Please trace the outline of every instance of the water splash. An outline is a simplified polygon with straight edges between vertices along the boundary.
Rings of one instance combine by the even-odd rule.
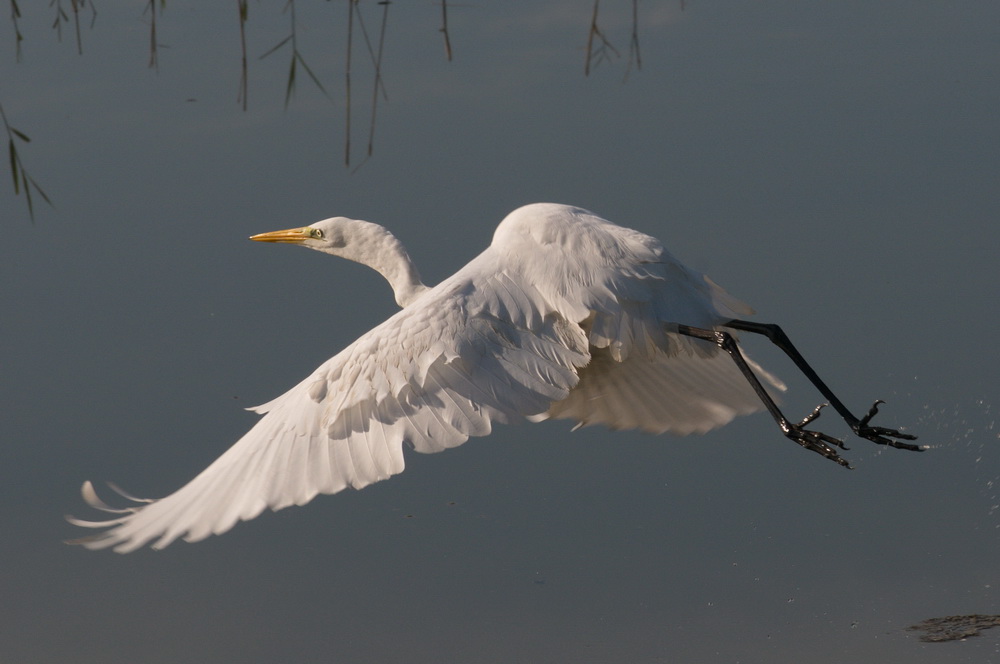
[[[939,408],[926,404],[917,420],[917,425],[921,430],[924,438],[937,440],[930,447],[934,449],[946,449],[968,453],[975,470],[975,480],[980,489],[980,494],[988,500],[987,514],[996,521],[994,527],[1000,530],[1000,431],[998,431],[994,405],[986,398],[977,398],[970,401]]]

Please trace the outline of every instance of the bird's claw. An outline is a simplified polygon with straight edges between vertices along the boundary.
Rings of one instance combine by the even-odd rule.
[[[787,437],[803,447],[834,461],[847,468],[851,468],[849,462],[838,454],[835,448],[845,450],[849,449],[843,441],[818,431],[804,428],[819,417],[823,408],[830,404],[822,403],[796,424],[784,423],[783,429]],[[893,429],[870,425],[871,421],[878,412],[879,406],[885,402],[878,399],[860,420],[847,419],[852,431],[860,437],[881,445],[913,451],[922,451],[927,447],[904,442],[916,440],[916,436]]]
[[[852,427],[853,432],[860,437],[881,445],[913,451],[921,451],[926,448],[919,445],[903,442],[918,439],[915,435],[904,433],[894,429],[869,425],[870,421],[878,412],[879,406],[885,402],[881,400],[876,400],[865,416]]]
[[[808,424],[817,419],[821,414],[822,409],[828,406],[830,403],[821,403],[812,411],[800,421],[797,425],[799,427],[803,427]]]
[[[842,440],[818,431],[809,430],[803,427],[818,418],[822,409],[828,404],[821,404],[797,424],[789,424],[785,432],[786,436],[803,447],[819,454],[847,468],[851,467],[848,461],[839,455],[835,448],[848,449]]]

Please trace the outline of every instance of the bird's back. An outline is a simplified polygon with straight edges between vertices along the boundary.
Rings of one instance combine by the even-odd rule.
[[[497,228],[491,247],[502,256],[502,265],[539,290],[567,317],[579,323],[594,316],[592,328],[603,334],[602,329],[607,328],[608,335],[592,339],[596,346],[604,347],[616,341],[628,343],[607,326],[625,323],[622,314],[633,318],[653,336],[660,336],[664,322],[709,328],[754,312],[751,308],[730,295],[706,276],[688,268],[670,254],[656,238],[612,223],[584,209],[559,204],[539,203],[522,207],[509,214]]]

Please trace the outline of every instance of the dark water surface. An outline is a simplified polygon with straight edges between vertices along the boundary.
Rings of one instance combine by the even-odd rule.
[[[48,32],[51,13],[22,4],[23,62],[17,65],[9,29],[0,100],[12,124],[33,137],[21,156],[56,204],[28,222],[20,200],[4,189],[0,276],[4,544],[0,550],[0,662],[674,662],[947,663],[1000,661],[997,629],[965,641],[926,643],[908,627],[930,617],[997,613],[1000,560],[997,298],[1000,10],[995,2],[773,3],[640,3],[642,70],[625,77],[630,3],[602,3],[602,27],[624,57],[582,76],[590,2],[456,4],[448,14],[454,62],[444,60],[438,6],[391,4],[383,71],[388,101],[379,106],[375,156],[355,173],[343,167],[345,4],[298,2],[299,45],[329,99],[298,69],[295,98],[283,108],[290,51],[257,58],[287,35],[289,16],[250,3],[250,109],[237,105],[240,51],[235,7],[172,2],[158,21],[160,72],[147,71],[148,18],[139,2],[101,2],[95,30],[84,30],[84,56]],[[570,433],[565,422],[506,427],[439,456],[408,455],[406,472],[390,481],[256,519],[219,538],[124,556],[64,546],[77,532],[62,515],[90,516],[77,493],[82,480],[114,481],[138,495],[163,495],[182,485],[256,421],[244,408],[272,399],[395,309],[390,292],[375,272],[318,254],[248,242],[246,236],[341,214],[384,223],[406,243],[428,283],[437,282],[478,253],[508,210],[539,200],[573,203],[659,237],[675,254],[757,308],[759,321],[780,322],[831,386],[858,412],[884,398],[883,423],[916,433],[933,449],[916,455],[850,440],[851,472],[783,440],[765,415],[744,418],[704,437],[674,438],[590,429]],[[788,412],[805,415],[820,399],[780,354],[756,341],[750,352],[789,383]],[[359,46],[355,56],[354,164],[364,156],[372,73]],[[362,3],[367,30],[375,38],[379,7]],[[830,433],[849,433],[824,414]]]

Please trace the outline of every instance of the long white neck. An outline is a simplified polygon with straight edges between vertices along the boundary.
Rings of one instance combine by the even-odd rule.
[[[385,228],[373,223],[355,220],[355,225],[347,245],[337,250],[336,254],[353,261],[366,265],[379,272],[389,283],[393,290],[396,302],[399,306],[404,307],[411,303],[428,288],[421,280],[417,269],[401,242]]]

